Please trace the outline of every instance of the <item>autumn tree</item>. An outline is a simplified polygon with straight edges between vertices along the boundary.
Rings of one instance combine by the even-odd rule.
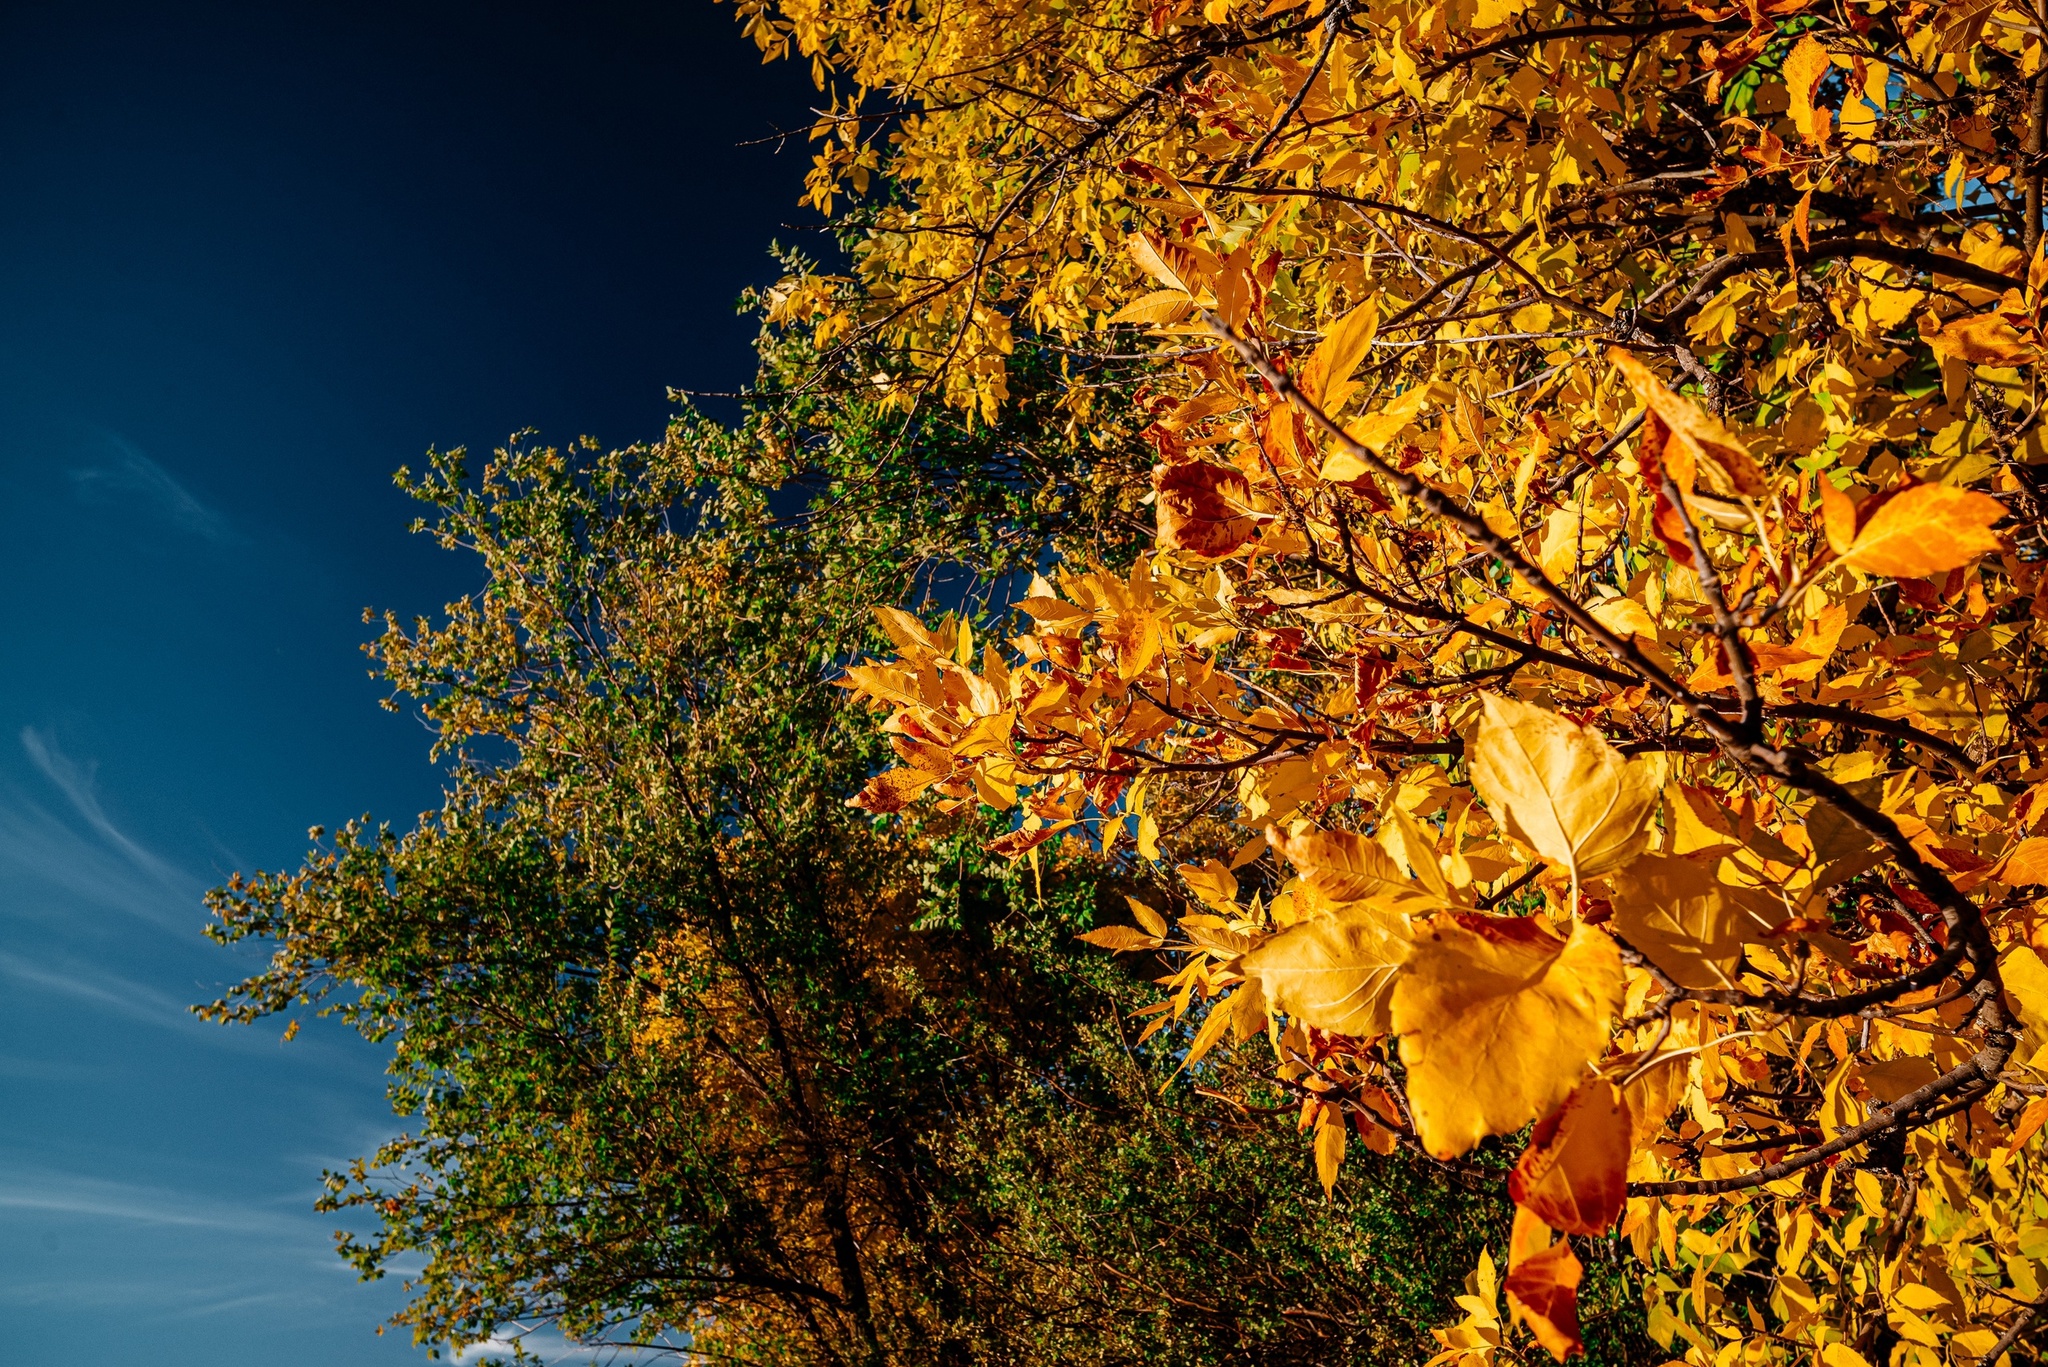
[[[269,945],[272,961],[208,1011],[222,1020],[329,1011],[393,1050],[392,1099],[408,1131],[331,1180],[329,1207],[369,1221],[342,1249],[366,1276],[411,1268],[400,1324],[427,1345],[457,1348],[554,1329],[587,1346],[651,1344],[687,1360],[798,1364],[1328,1362],[1422,1357],[1463,1271],[1503,1229],[1485,1191],[1390,1160],[1326,1204],[1287,1125],[1255,1112],[1218,1112],[1193,1092],[1169,1035],[1140,1044],[1128,1019],[1150,996],[1139,977],[1074,940],[1135,886],[1091,856],[1015,864],[982,851],[1000,825],[968,812],[899,827],[851,811],[841,799],[890,753],[832,677],[871,637],[870,601],[922,593],[942,569],[990,581],[1034,559],[1047,537],[1116,552],[1059,430],[1031,418],[1034,375],[1017,372],[1012,420],[972,432],[943,410],[909,436],[863,373],[839,382],[801,338],[768,347],[757,399],[737,432],[687,417],[659,445],[618,451],[517,442],[476,470],[450,454],[407,485],[426,507],[422,531],[479,559],[484,587],[434,621],[386,622],[372,653],[399,706],[426,721],[448,770],[446,803],[406,831],[357,820],[324,834],[296,871],[239,879],[213,896],[218,939]],[[1609,1266],[1600,1332],[1617,1360],[1649,1360]],[[942,643],[972,658],[972,631],[955,626]]]
[[[1579,1349],[1580,1254],[1619,1229],[1645,1268],[1649,1332],[1690,1363],[1993,1364],[2041,1339],[2048,1189],[2038,1137],[2048,1113],[2044,810],[2039,383],[2047,15],[2014,2],[1549,3],[1527,0],[891,5],[741,0],[763,51],[808,59],[828,94],[810,196],[825,210],[864,196],[852,273],[789,281],[780,316],[828,348],[890,343],[915,360],[892,394],[907,419],[933,404],[998,419],[1011,355],[1039,351],[1068,367],[1075,424],[1146,422],[1156,548],[1126,572],[1075,561],[1033,583],[1006,648],[969,659],[918,629],[848,682],[885,713],[901,759],[857,799],[869,811],[1007,809],[1002,853],[1078,848],[1159,872],[1151,906],[1100,945],[1176,956],[1153,1027],[1189,1026],[1189,1063],[1242,1105],[1294,1103],[1330,1184],[1350,1144],[1415,1147],[1455,1166],[1501,1141],[1518,1147],[1504,1294],[1513,1317],[1560,1359]],[[1490,1362],[1518,1351],[1481,1304],[1441,1334],[1441,1362]],[[1086,382],[1086,366],[1118,356],[1150,369],[1129,403]]]

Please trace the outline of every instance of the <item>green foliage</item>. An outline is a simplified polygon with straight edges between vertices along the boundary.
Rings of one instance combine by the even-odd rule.
[[[1329,1203],[1304,1170],[1290,1115],[1236,1113],[1173,1078],[1187,1039],[1172,1030],[1134,1047],[1127,1015],[1152,989],[1073,937],[1123,904],[1124,874],[1079,846],[1046,845],[1036,868],[989,858],[993,814],[883,825],[843,801],[888,757],[883,739],[829,678],[870,637],[862,605],[915,586],[914,564],[957,564],[990,580],[1033,560],[1047,537],[1094,535],[1089,490],[1048,474],[1072,458],[1056,431],[903,427],[857,400],[787,395],[738,436],[689,417],[658,445],[615,452],[514,443],[472,478],[456,452],[405,484],[429,509],[423,530],[482,559],[487,585],[431,622],[387,622],[372,652],[394,695],[433,727],[448,776],[445,804],[404,833],[360,819],[324,835],[296,872],[239,877],[212,895],[217,940],[267,942],[272,962],[206,1012],[229,1022],[314,1008],[392,1046],[390,1098],[408,1131],[330,1179],[324,1208],[372,1217],[341,1249],[366,1277],[416,1265],[398,1322],[438,1349],[545,1323],[588,1343],[668,1343],[687,1355],[762,1363],[1317,1362],[1360,1352],[1384,1362],[1426,1358],[1443,1274],[1506,1238],[1498,1204],[1398,1159],[1366,1162]],[[804,515],[777,515],[798,472],[814,490]],[[778,427],[801,437],[764,449],[760,431]],[[1055,453],[1027,471],[1007,462],[1030,451]]]

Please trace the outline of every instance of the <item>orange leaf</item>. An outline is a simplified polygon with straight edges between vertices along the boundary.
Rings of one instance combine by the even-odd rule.
[[[2022,840],[1998,862],[1994,875],[1999,881],[2014,887],[2048,883],[2048,837],[2037,837]]]
[[[1653,441],[1658,425],[1646,422],[1641,446],[1657,446],[1683,497],[1693,490],[1680,456],[1690,456],[1713,485],[1726,486],[1717,490],[1731,496],[1762,497],[1768,493],[1768,483],[1743,444],[1717,420],[1703,412],[1694,402],[1669,390],[1635,355],[1615,347],[1608,356],[1630,383],[1649,412],[1659,421],[1666,435],[1662,442]]]
[[[2001,545],[1990,526],[2005,515],[2004,505],[1986,495],[1948,485],[1920,484],[1902,490],[1879,506],[1860,529],[1841,561],[1869,574],[1898,578],[1915,578],[1962,567]]]
[[[1559,1361],[1584,1352],[1577,1310],[1577,1291],[1584,1269],[1565,1240],[1516,1257],[1504,1285],[1512,1318],[1526,1326],[1543,1347]],[[1526,1212],[1518,1211],[1514,1236],[1516,1245],[1534,1242],[1525,1231]]]
[[[1559,1108],[1537,1124],[1529,1145],[1508,1178],[1511,1198],[1554,1228],[1570,1233],[1603,1234],[1619,1219],[1625,1204],[1631,1129],[1629,1110],[1619,1088],[1603,1078],[1582,1082]]]
[[[1156,466],[1153,473],[1158,544],[1167,549],[1183,549],[1208,557],[1226,557],[1255,537],[1257,525],[1248,508],[1249,488],[1242,474],[1233,468],[1197,461]]]

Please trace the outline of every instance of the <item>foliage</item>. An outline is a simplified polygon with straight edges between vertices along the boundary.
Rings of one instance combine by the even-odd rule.
[[[980,852],[994,828],[971,812],[902,827],[870,821],[840,800],[887,752],[829,677],[865,640],[863,604],[953,565],[998,578],[1069,519],[1084,489],[1017,478],[1004,453],[1047,436],[1025,424],[977,436],[932,423],[915,442],[858,400],[779,393],[744,437],[685,421],[660,446],[605,453],[517,443],[472,478],[456,454],[409,483],[442,543],[480,557],[486,586],[435,623],[387,623],[372,652],[400,705],[419,708],[450,768],[446,803],[404,834],[359,820],[325,836],[296,872],[240,878],[213,895],[216,939],[271,944],[272,962],[207,1011],[230,1022],[307,1008],[337,1014],[394,1051],[392,1100],[412,1129],[331,1179],[326,1206],[375,1221],[342,1249],[366,1276],[409,1270],[402,1325],[434,1347],[526,1344],[547,1327],[588,1345],[659,1344],[688,1359],[773,1363],[1316,1363],[1364,1344],[1388,1360],[1419,1359],[1449,1305],[1442,1283],[1505,1234],[1495,1200],[1394,1159],[1334,1204],[1301,1181],[1304,1160],[1274,1116],[1216,1114],[1173,1074],[1184,1039],[1167,1032],[1134,1047],[1122,1025],[1146,989],[1073,937],[1095,922],[1105,869],[1076,849],[1028,870]],[[1199,1226],[1209,1244],[1251,1270],[1240,1278],[1158,1233]],[[1648,1351],[1623,1316],[1603,1323],[1618,1362]],[[1389,1282],[1377,1259],[1390,1252],[1413,1271]],[[1619,1306],[1627,1281],[1609,1269],[1604,1303]],[[786,480],[800,473],[812,498],[794,509]],[[766,376],[789,373],[771,347]]]
[[[1509,1185],[1519,1207],[1504,1288],[1515,1317],[1560,1358],[1577,1349],[1578,1247],[1618,1224],[1646,1268],[1650,1332],[1691,1363],[1992,1363],[2039,1331],[2048,1248],[2044,1067],[2042,669],[2039,382],[2047,16],[2002,0],[1592,4],[1539,0],[948,4],[740,0],[763,49],[804,55],[834,97],[819,126],[813,202],[872,191],[852,277],[792,281],[782,314],[828,348],[887,340],[916,357],[925,378],[897,398],[999,416],[1008,353],[1147,354],[1157,553],[1115,572],[1078,560],[1035,583],[1005,650],[890,613],[894,657],[850,671],[850,684],[886,712],[900,762],[861,793],[868,811],[1001,805],[1019,816],[992,848],[1021,856],[1055,837],[1145,865],[1180,855],[1177,928],[1156,908],[1094,934],[1104,948],[1177,955],[1158,1017],[1203,1022],[1187,1062],[1245,1100],[1294,1099],[1327,1184],[1355,1137],[1457,1163],[1482,1137],[1531,1133]],[[1488,1362],[1508,1352],[1480,1313],[1443,1333],[1443,1362]],[[1077,385],[1067,408],[1083,424],[1114,413]]]

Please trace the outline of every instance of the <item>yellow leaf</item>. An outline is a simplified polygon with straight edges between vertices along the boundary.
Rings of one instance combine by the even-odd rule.
[[[1802,37],[1785,59],[1782,71],[1789,95],[1789,114],[1800,134],[1815,145],[1825,144],[1832,127],[1830,112],[1815,106],[1814,99],[1820,84],[1831,66],[1831,59],[1826,49],[1809,33]]]
[[[1141,231],[1127,236],[1126,249],[1138,265],[1168,290],[1187,296],[1195,295],[1201,282],[1192,257],[1183,249],[1159,242]]]
[[[1404,915],[1361,902],[1284,928],[1240,959],[1238,970],[1259,984],[1270,1007],[1305,1025],[1357,1039],[1391,1033],[1390,990],[1408,953],[1409,922]]]
[[[1570,1233],[1603,1234],[1620,1219],[1626,1200],[1626,1173],[1631,1151],[1631,1119],[1620,1088],[1604,1078],[1583,1081],[1557,1110],[1539,1122],[1509,1179],[1511,1198],[1553,1228]]]
[[[1135,918],[1152,936],[1164,937],[1168,932],[1168,925],[1161,913],[1127,895],[1126,901]]]
[[[1581,881],[1624,867],[1640,853],[1648,841],[1648,822],[1657,802],[1658,786],[1652,766],[1628,761],[1595,733],[1543,708],[1488,693],[1483,699],[1484,712],[1469,754],[1472,782],[1507,831],[1551,861],[1564,865]]]
[[[1204,903],[1219,909],[1235,909],[1234,902],[1238,887],[1237,879],[1220,861],[1212,859],[1201,865],[1181,865],[1176,870],[1187,885]]]
[[[1885,500],[1863,524],[1841,562],[1869,574],[1898,578],[1916,578],[1961,567],[2000,547],[1999,539],[1989,528],[2006,513],[2002,503],[1973,491],[1939,484],[1923,484],[1910,487]]]
[[[1111,325],[1134,323],[1149,326],[1167,326],[1182,321],[1194,311],[1194,301],[1186,294],[1177,290],[1168,289],[1149,293],[1122,306],[1107,320]]]
[[[1159,830],[1156,819],[1149,814],[1141,814],[1137,820],[1136,843],[1139,856],[1150,862],[1157,862],[1161,856],[1158,847]]]
[[[1266,840],[1293,865],[1305,881],[1331,903],[1356,902],[1405,889],[1408,881],[1392,859],[1374,842],[1354,832],[1317,830],[1304,825],[1287,834],[1269,825]]]
[[[1305,391],[1320,401],[1325,411],[1334,413],[1351,390],[1349,381],[1370,345],[1378,325],[1377,300],[1369,300],[1350,311],[1333,326],[1329,328],[1304,368],[1302,376]]]
[[[1733,986],[1732,974],[1747,940],[1760,939],[1766,927],[1742,907],[1734,890],[1724,886],[1699,862],[1675,855],[1649,854],[1614,875],[1611,886],[1615,930],[1680,985],[1691,988],[1719,988]]]
[[[1823,1367],[1872,1367],[1865,1357],[1845,1344],[1837,1342],[1828,1344],[1820,1351],[1819,1360]]]
[[[1097,928],[1076,937],[1088,943],[1117,952],[1122,952],[1158,948],[1162,942],[1156,936],[1148,935],[1133,927],[1113,925]]]
[[[1326,1104],[1318,1124],[1314,1145],[1314,1152],[1318,1178],[1328,1197],[1332,1191],[1344,1157],[1347,1135],[1345,1123],[1340,1112]]]
[[[1634,599],[1626,597],[1614,597],[1601,600],[1589,607],[1592,615],[1612,632],[1624,638],[1633,638],[1655,642],[1657,630],[1656,623],[1647,610]]]
[[[1455,1158],[1489,1135],[1511,1133],[1562,1102],[1605,1046],[1609,1021],[1621,1001],[1624,974],[1617,949],[1605,933],[1573,921],[1568,939],[1559,940],[1542,917],[1507,918],[1473,914],[1435,917],[1426,935],[1418,935],[1394,986],[1391,1023],[1399,1035],[1417,1129],[1427,1150],[1439,1158]]]

